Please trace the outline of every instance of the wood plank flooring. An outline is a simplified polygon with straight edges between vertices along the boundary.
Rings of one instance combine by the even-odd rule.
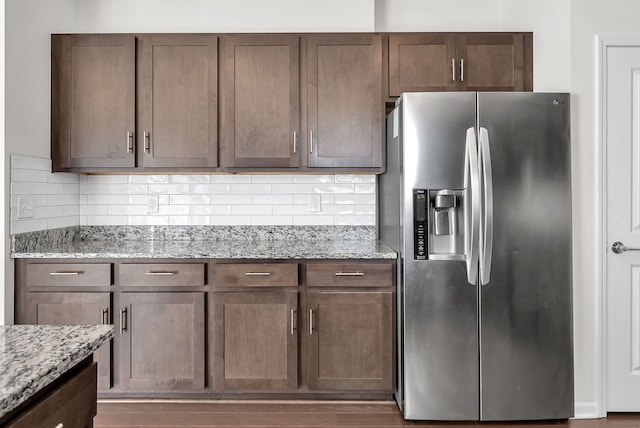
[[[456,423],[414,422],[404,421],[394,401],[240,401],[228,400],[187,402],[163,401],[127,402],[112,400],[101,400],[98,404],[98,413],[94,420],[94,428],[149,428],[153,427],[172,428],[239,428],[314,427],[351,428],[427,427],[506,428],[514,427],[535,428],[640,428],[640,414],[610,414],[608,418],[602,419],[536,422],[515,424],[511,423]]]

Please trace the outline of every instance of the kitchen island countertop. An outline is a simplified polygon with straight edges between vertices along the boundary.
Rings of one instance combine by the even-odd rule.
[[[60,326],[44,325],[12,325],[0,327],[0,419],[16,408],[92,354],[104,342],[113,337],[114,331],[111,325]]]

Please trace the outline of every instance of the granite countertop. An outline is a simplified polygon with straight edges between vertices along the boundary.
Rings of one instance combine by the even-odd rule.
[[[38,235],[25,236],[18,244],[12,246],[11,258],[196,258],[219,259],[397,259],[396,252],[375,237],[370,228],[268,228],[235,228],[231,229],[195,228],[82,228],[71,235],[63,230],[64,238],[52,239],[50,234],[46,236]]]
[[[0,419],[28,399],[34,394],[55,380],[97,350],[102,343],[113,337],[114,333],[113,326],[107,325],[84,326],[13,325],[9,326],[0,326]]]

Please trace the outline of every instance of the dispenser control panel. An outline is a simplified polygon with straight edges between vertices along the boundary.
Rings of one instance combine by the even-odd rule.
[[[414,189],[414,247],[414,259],[421,260],[427,260],[427,248],[426,243],[428,227],[428,213],[429,199],[428,190],[424,189]]]

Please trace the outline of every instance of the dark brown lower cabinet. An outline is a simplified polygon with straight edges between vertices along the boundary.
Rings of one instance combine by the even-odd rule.
[[[308,292],[308,330],[307,335],[308,353],[308,387],[312,390],[390,391],[393,387],[393,297],[391,291],[367,291],[337,292]]]
[[[213,340],[212,377],[214,389],[218,391],[255,391],[286,390],[295,391],[298,385],[297,364],[298,353],[297,310],[298,291],[226,291],[212,293],[212,322]]]
[[[110,313],[111,307],[111,293],[107,292],[28,292],[26,299],[27,323],[45,325],[85,324],[90,325],[111,323]],[[94,354],[94,358],[98,366],[98,375],[97,380],[98,390],[105,391],[111,387],[111,340],[101,346]]]
[[[205,329],[204,292],[149,292],[135,293],[128,292],[120,294],[120,320],[119,325],[120,341],[119,351],[120,389],[158,391],[191,390],[203,390],[205,382],[204,366],[205,346]]]

